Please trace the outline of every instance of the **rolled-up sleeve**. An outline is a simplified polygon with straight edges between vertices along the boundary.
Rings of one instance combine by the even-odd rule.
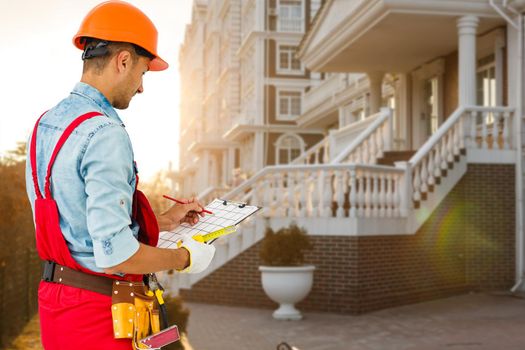
[[[100,268],[107,268],[115,266],[129,259],[139,248],[139,243],[130,228],[131,222],[131,209],[134,190],[131,179],[135,176],[133,169],[133,155],[130,140],[124,129],[119,125],[110,123],[92,133],[81,162],[80,170],[85,182],[87,227],[93,242],[94,257],[96,266]]]

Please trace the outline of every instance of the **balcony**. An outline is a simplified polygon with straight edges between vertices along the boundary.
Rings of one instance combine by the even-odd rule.
[[[255,115],[252,111],[251,113],[245,112],[246,113],[241,113],[234,117],[232,121],[232,127],[224,132],[222,137],[227,140],[232,141],[238,141],[248,135],[256,131],[260,130],[264,126],[259,126],[255,124]]]
[[[476,32],[485,33],[501,24],[505,21],[497,16],[487,0],[455,1],[428,0],[424,1],[393,1],[384,0],[368,1],[346,0],[334,0],[326,3],[310,31],[306,34],[299,51],[299,57],[310,70],[328,72],[371,72],[375,71],[406,72],[423,63],[456,50],[457,46],[457,18],[464,15],[479,16],[480,22]]]
[[[300,127],[323,126],[329,125],[337,121],[338,115],[338,107],[343,105],[360,94],[364,93],[368,86],[368,81],[365,75],[361,74],[334,74],[322,82],[318,85],[313,87],[305,94],[303,114],[298,118],[297,122]]]
[[[222,137],[225,131],[225,123],[220,123],[217,119],[215,121],[206,123],[206,125],[195,131],[195,139],[188,148],[188,151],[195,152],[204,149],[224,149],[231,146],[233,144]]]

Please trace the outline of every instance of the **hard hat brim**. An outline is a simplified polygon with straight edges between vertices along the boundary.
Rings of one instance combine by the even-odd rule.
[[[169,66],[169,64],[161,58],[157,56],[150,61],[148,67],[149,67],[149,71],[161,71],[166,70]]]

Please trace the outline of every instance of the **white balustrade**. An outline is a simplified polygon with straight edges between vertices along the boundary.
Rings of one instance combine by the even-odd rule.
[[[331,164],[346,164],[350,163],[363,164],[376,164],[378,158],[382,157],[385,151],[392,149],[392,111],[388,108],[383,108],[378,114],[370,117],[373,121],[367,126],[365,130],[360,132],[358,136],[353,139],[331,162]],[[337,137],[335,133],[331,137]],[[352,127],[351,124],[348,128]],[[343,131],[339,131],[341,134]]]
[[[281,217],[285,216],[286,210],[284,200],[285,189],[284,182],[284,172],[276,172],[274,175],[275,182],[276,186],[276,199],[274,203],[274,211],[277,217]]]
[[[377,117],[346,149],[327,163],[329,147],[334,145],[327,138],[306,152],[293,164],[266,167],[221,198],[244,201],[264,207],[263,214],[271,218],[331,218],[357,220],[392,218],[403,218],[414,219],[413,202],[421,203],[427,196],[429,191],[443,183],[442,177],[449,174],[458,158],[473,150],[484,157],[484,152],[503,151],[516,148],[511,136],[514,114],[514,109],[499,107],[460,107],[450,116],[408,162],[397,162],[396,167],[365,164],[374,162],[391,145],[391,116],[386,113]],[[243,228],[241,235],[231,235],[225,249],[218,249],[218,255],[222,256],[221,261],[227,261],[262,237],[263,230],[257,230],[253,227],[245,233]],[[209,188],[201,194],[206,197],[216,193],[217,189]],[[434,209],[427,206],[426,211],[430,212]]]
[[[510,148],[509,132],[514,114],[510,108],[500,107],[460,107],[455,111],[418,151],[409,162],[409,168],[412,172],[412,200],[418,203],[429,190],[429,185],[432,186],[439,182],[438,179],[443,176],[465,149],[502,150]]]
[[[295,200],[296,194],[295,177],[295,173],[291,171],[290,170],[287,174],[287,208],[288,208],[287,215],[288,217],[292,217],[296,216],[296,211]]]
[[[312,217],[321,217],[323,212],[322,207],[321,208],[322,203],[321,196],[322,190],[320,182],[322,179],[320,175],[322,173],[320,169],[316,169],[312,174],[311,181],[311,191],[309,194],[311,197],[310,202],[311,208],[310,212]]]
[[[200,193],[196,196],[200,202],[205,204],[211,202],[213,199],[222,197],[222,195],[226,193],[227,190],[224,188],[219,188],[211,186]]]
[[[308,187],[306,181],[306,175],[309,173],[305,172],[298,171],[299,196],[298,204],[299,208],[299,217],[306,217],[307,213],[307,202],[306,204],[307,194],[306,194]]]
[[[337,165],[271,166],[266,168],[244,184],[242,189],[238,188],[225,196],[226,199],[235,199],[235,195],[247,193],[258,198],[262,198],[262,205],[268,209],[267,215],[271,217],[315,217],[362,218],[399,217],[401,212],[400,208],[401,202],[398,198],[400,182],[404,180],[404,170],[386,166],[379,166],[344,164]],[[345,210],[345,202],[349,206],[349,210]]]
[[[344,74],[333,74],[332,76],[324,80],[318,85],[312,88],[305,94],[304,99],[304,111],[308,112],[309,111],[318,106],[324,102],[332,99],[335,93],[345,88],[344,78]]]
[[[315,145],[311,147],[306,151],[301,154],[300,156],[293,160],[290,164],[323,164],[329,162],[329,148],[330,146],[329,137],[325,137],[325,138]]]
[[[260,199],[270,217],[314,217],[363,218],[406,217],[409,213],[412,201],[420,202],[426,198],[428,192],[441,184],[441,177],[445,176],[457,158],[465,154],[465,149],[505,150],[511,148],[510,130],[514,116],[513,110],[508,108],[462,107],[456,110],[405,165],[395,168],[387,166],[360,164],[369,161],[374,161],[386,149],[390,127],[389,123],[390,115],[389,110],[383,110],[384,115],[376,119],[359,138],[359,142],[347,148],[346,153],[338,155],[331,164],[309,164],[307,159],[321,159],[321,153],[326,151],[329,144],[327,138],[309,150],[310,157],[303,155],[302,164],[271,166],[265,168],[224,197],[234,199],[244,196],[248,199]],[[348,159],[352,163],[340,163]]]
[[[344,207],[345,193],[347,192],[347,188],[343,185],[346,183],[345,178],[345,176],[346,172],[342,171],[337,171],[336,174],[336,189],[335,202],[337,203],[337,207],[336,216],[340,218],[345,216],[344,215]]]
[[[356,208],[357,204],[357,186],[356,171],[354,170],[350,170],[349,178],[350,180],[350,195],[349,199],[350,205],[349,214],[350,218],[354,218],[357,217],[357,212]]]
[[[331,209],[333,198],[333,192],[332,175],[330,171],[321,171],[322,181],[323,185],[322,187],[323,199],[321,209],[321,216],[326,217],[332,217],[332,209]]]
[[[511,114],[508,110],[503,113],[503,121],[502,119],[503,125],[503,131],[502,133],[503,149],[508,149],[510,148],[509,139],[509,132],[511,124]]]

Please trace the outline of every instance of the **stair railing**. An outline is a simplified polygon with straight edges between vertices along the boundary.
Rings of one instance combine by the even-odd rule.
[[[412,191],[411,198],[417,202],[421,201],[422,195],[428,191],[430,187],[436,185],[436,179],[440,178],[453,162],[459,156],[467,149],[496,149],[503,150],[511,148],[510,132],[513,121],[514,109],[506,107],[490,107],[462,106],[457,109],[413,156],[407,163],[411,170],[412,184]]]
[[[332,159],[331,164],[351,163],[362,164],[376,164],[378,158],[382,157],[385,151],[392,149],[393,121],[391,108],[382,108],[379,113],[368,118],[377,118],[362,132],[345,148],[336,156]]]
[[[290,164],[323,164],[329,162],[329,145],[330,147],[329,137],[326,137],[315,145],[311,147],[306,151],[301,154],[300,156],[293,160]]]

